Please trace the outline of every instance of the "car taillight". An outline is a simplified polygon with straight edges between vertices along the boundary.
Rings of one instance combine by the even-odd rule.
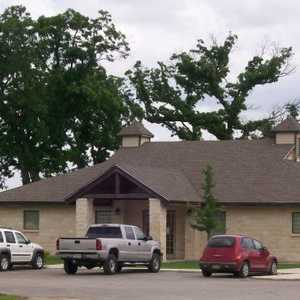
[[[56,250],[59,250],[59,239],[57,239],[56,242]]]
[[[98,240],[97,238],[96,243],[96,250],[102,250],[102,245],[101,240]]]

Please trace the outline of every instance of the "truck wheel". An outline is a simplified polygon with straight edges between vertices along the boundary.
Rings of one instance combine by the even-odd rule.
[[[118,268],[118,265],[116,257],[114,254],[109,254],[103,265],[103,269],[105,274],[108,275],[112,275],[116,273]]]
[[[32,264],[33,268],[36,269],[42,269],[44,265],[44,258],[42,253],[36,253],[33,259]]]
[[[122,263],[117,263],[116,270],[117,273],[120,273],[121,272],[123,267]]]
[[[64,263],[64,267],[65,273],[71,275],[71,274],[75,274],[77,272],[78,268],[77,264],[69,260],[65,260]]]
[[[10,267],[10,260],[8,255],[4,254],[5,255],[0,255],[0,271],[4,271],[3,272],[8,270]]]
[[[154,253],[152,256],[152,258],[149,264],[148,268],[151,272],[156,273],[160,271],[161,263],[161,257],[159,253]]]

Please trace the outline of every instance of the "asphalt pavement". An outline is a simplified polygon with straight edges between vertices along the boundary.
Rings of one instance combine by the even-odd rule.
[[[55,297],[90,300],[98,299],[105,300],[117,299],[128,300],[140,299],[144,300],[153,299],[159,300],[162,299],[175,300],[192,299],[242,300],[296,299],[300,299],[300,282],[295,280],[268,280],[252,278],[243,279],[235,278],[229,275],[220,275],[209,278],[202,277],[201,273],[189,272],[162,272],[154,274],[144,270],[126,270],[119,274],[111,276],[107,276],[97,269],[93,270],[81,270],[75,275],[66,275],[62,269],[46,269],[42,270],[20,269],[0,273],[0,293],[7,293],[31,297]]]

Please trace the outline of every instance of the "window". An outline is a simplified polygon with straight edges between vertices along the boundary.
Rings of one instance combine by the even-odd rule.
[[[216,213],[217,227],[212,233],[212,235],[221,235],[226,233],[226,212],[224,211],[219,211]]]
[[[95,223],[98,224],[108,224],[112,223],[112,207],[108,206],[104,206],[96,209],[95,214]]]
[[[262,250],[263,248],[263,247],[262,243],[258,242],[260,241],[254,240],[253,239],[254,246],[256,250]]]
[[[235,238],[233,237],[217,237],[210,239],[208,242],[208,247],[211,248],[232,248],[235,243]]]
[[[254,249],[254,246],[253,241],[249,238],[242,238],[241,242],[241,246],[245,249]]]
[[[89,228],[86,236],[89,238],[122,238],[122,234],[119,226],[93,226]]]
[[[4,241],[2,232],[0,230],[0,243],[3,243]]]
[[[141,229],[137,227],[134,227],[135,232],[137,240],[144,240],[145,238],[145,236]]]
[[[133,227],[125,226],[126,239],[133,240],[135,239],[134,232],[132,228]]]
[[[5,233],[6,243],[16,243],[15,238],[13,234],[14,233],[10,231],[6,231],[5,230],[4,235]]]
[[[33,210],[28,210],[24,211],[24,222],[23,226],[25,230],[39,230],[39,211]]]
[[[21,244],[25,244],[27,243],[27,239],[25,239],[25,237],[21,234],[17,232],[15,232],[15,235],[18,243]]]
[[[292,233],[296,234],[300,234],[300,212],[293,212],[292,215]]]

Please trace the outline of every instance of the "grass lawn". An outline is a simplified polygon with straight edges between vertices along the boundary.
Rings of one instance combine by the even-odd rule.
[[[27,298],[17,296],[11,295],[0,294],[0,300],[24,300]]]
[[[48,265],[62,264],[63,263],[62,259],[61,259],[57,256],[46,255],[45,258],[45,264]],[[0,299],[1,300],[1,297]]]

